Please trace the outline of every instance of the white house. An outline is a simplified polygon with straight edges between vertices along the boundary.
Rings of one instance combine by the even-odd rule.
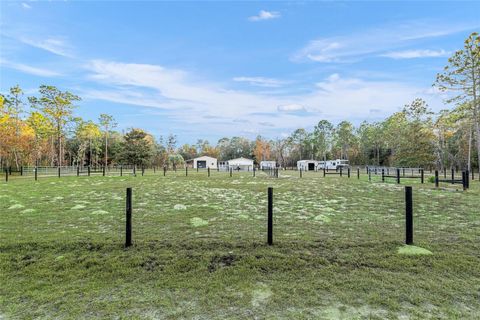
[[[253,160],[241,157],[241,158],[232,159],[227,161],[225,166],[229,169],[236,170],[249,170],[247,171],[253,170],[254,161]]]
[[[297,161],[297,168],[298,170],[307,171],[314,171],[318,170],[319,165],[320,161],[314,160],[301,160]]]
[[[260,164],[260,168],[261,170],[266,169],[272,169],[277,167],[277,165],[276,161],[261,161]]]
[[[335,160],[319,161],[319,163],[318,168],[321,169],[336,170],[342,168],[348,168],[349,164],[349,161],[347,160],[337,159]]]
[[[187,161],[187,165],[191,166],[192,168],[207,169],[205,168],[216,169],[217,167],[217,159],[212,157],[206,156],[203,156],[188,160]]]

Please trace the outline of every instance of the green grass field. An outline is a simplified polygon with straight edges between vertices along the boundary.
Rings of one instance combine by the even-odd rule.
[[[73,177],[30,179],[13,179],[0,183],[0,319],[64,319],[94,318],[141,319],[278,319],[479,319],[480,312],[480,186],[478,181],[472,182],[470,191],[463,192],[445,184],[446,190],[435,190],[432,184],[413,181],[415,245],[428,250],[433,254],[402,254],[404,238],[404,184],[380,183],[378,176],[370,183],[365,175],[361,179],[332,176],[324,178],[321,173],[306,173],[301,180],[295,171],[280,172],[278,180],[259,172],[254,179],[250,173],[235,173],[231,179],[227,173],[213,172],[209,179],[205,172],[190,172],[188,178],[181,171],[167,175],[148,173],[142,177]],[[125,187],[133,187],[133,247],[125,249]],[[274,187],[274,246],[266,246],[267,186]]]

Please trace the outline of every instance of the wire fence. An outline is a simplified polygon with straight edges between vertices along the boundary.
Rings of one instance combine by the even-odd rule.
[[[208,180],[205,171],[200,170],[169,172],[164,179],[159,171],[157,175],[149,174],[143,180],[129,176],[122,180],[82,179],[48,179],[36,184],[20,184],[22,192],[18,193],[8,187],[3,194],[17,201],[9,203],[2,201],[0,208],[9,214],[18,209],[21,214],[11,217],[13,222],[2,228],[2,232],[14,234],[20,242],[38,240],[112,242],[120,245],[124,243],[126,232],[125,203],[127,186],[132,186],[132,231],[133,243],[139,245],[154,243],[175,245],[195,243],[213,247],[219,245],[231,246],[262,245],[267,242],[268,208],[267,188],[273,185],[273,244],[278,245],[322,247],[338,245],[340,249],[349,246],[399,246],[406,241],[406,211],[405,186],[376,180],[370,182],[364,173],[360,179],[335,176],[324,177],[320,172],[305,172],[301,178],[296,171],[280,171],[278,178],[268,172],[246,172],[235,173],[231,179],[223,172],[212,171]],[[475,194],[438,189],[415,182],[413,186],[413,216],[414,244],[429,247],[444,245],[461,245],[474,239],[478,224],[472,205]],[[42,213],[41,219],[26,209]],[[474,186],[477,195],[479,185]]]

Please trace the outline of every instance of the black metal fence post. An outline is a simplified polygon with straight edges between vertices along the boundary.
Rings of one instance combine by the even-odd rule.
[[[61,168],[59,165],[58,170],[58,178],[62,177],[61,176]]]
[[[360,179],[360,168],[357,168],[357,179]]]
[[[451,184],[454,184],[455,174],[454,168],[452,168],[451,171]]]
[[[350,170],[351,172],[350,168],[347,168],[347,177],[350,178]]]
[[[421,169],[421,182],[423,185],[424,181],[424,169]]]
[[[462,182],[463,190],[466,190],[467,188],[466,173],[465,171],[462,171]]]
[[[470,178],[470,174],[468,168],[465,172],[466,184],[466,188],[469,189]]]
[[[78,178],[80,171],[79,173],[80,170],[78,165],[77,168],[77,176]]]
[[[232,174],[233,170],[234,169],[230,168],[230,177],[232,177]]]
[[[38,179],[38,167],[35,167],[34,171],[35,169],[35,181],[39,180]]]
[[[268,205],[267,212],[268,210],[267,233],[267,241],[268,245],[272,245],[273,243],[273,189],[272,187],[268,187]]]
[[[20,169],[20,175],[23,176],[23,166],[21,166]],[[472,173],[473,175],[473,172]]]
[[[409,245],[413,244],[413,204],[412,187],[410,186],[406,186],[405,189],[405,194],[406,216],[406,244]]]
[[[185,167],[185,176],[188,176],[188,167]]]
[[[371,170],[368,170],[368,178],[370,182],[371,180]]]
[[[340,168],[340,177],[344,176],[343,175],[343,170],[341,166]]]
[[[123,165],[121,165],[120,168],[120,176],[123,176]]]
[[[130,187],[126,189],[126,236],[125,247],[128,247],[132,245],[132,187],[131,189]]]
[[[382,182],[386,181],[385,180],[385,172],[383,168],[382,170]]]
[[[163,175],[166,176],[166,168],[164,165],[163,170]]]
[[[400,184],[400,169],[397,169],[397,184]]]
[[[8,182],[8,178],[9,172],[8,174],[8,169],[5,169],[5,181]]]
[[[207,168],[208,173],[208,177],[210,177],[210,167]]]
[[[438,170],[435,170],[435,187],[438,188],[439,186],[439,174]]]
[[[256,170],[254,167],[253,169],[253,176],[254,178],[256,174]]]

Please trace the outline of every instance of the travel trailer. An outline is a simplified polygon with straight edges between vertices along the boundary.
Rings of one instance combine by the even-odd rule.
[[[319,169],[336,170],[342,168],[348,168],[349,166],[349,161],[347,160],[337,159],[335,160],[319,161],[318,169],[319,167]]]

